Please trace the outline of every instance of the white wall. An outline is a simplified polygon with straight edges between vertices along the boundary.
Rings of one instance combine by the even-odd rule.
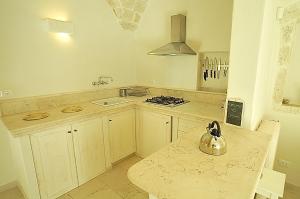
[[[262,19],[263,24],[258,57],[258,62],[257,66],[255,87],[254,88],[255,92],[253,98],[253,107],[251,121],[251,126],[255,128],[258,126],[261,120],[264,116],[267,110],[268,105],[270,104],[269,98],[269,84],[272,79],[270,71],[274,70],[275,66],[272,62],[272,58],[276,55],[274,49],[276,45],[276,36],[274,33],[274,28],[277,23],[276,15],[277,9],[276,5],[273,0],[266,0],[264,10],[263,21]]]
[[[273,92],[278,69],[277,59],[279,46],[279,23],[276,18],[276,11],[280,1],[269,0],[265,0],[265,3],[261,1],[250,1],[244,2],[235,1],[234,8],[232,37],[231,60],[231,67],[229,79],[229,84],[228,97],[240,97],[245,100],[246,104],[245,115],[245,127],[254,129],[261,119],[266,119],[279,120],[281,123],[281,129],[278,146],[275,165],[275,169],[287,174],[287,182],[300,186],[300,163],[297,152],[300,151],[299,139],[300,119],[300,114],[296,114],[280,112],[273,109]],[[278,163],[279,159],[290,161],[289,168],[281,167]]]
[[[170,42],[171,19],[171,15],[176,14],[185,14],[187,17],[187,43],[196,51],[225,51],[229,50],[230,45],[232,6],[232,0],[225,0],[221,1],[217,0],[163,0],[152,0],[148,2],[148,6],[144,14],[140,25],[135,34],[136,46],[135,58],[137,69],[137,79],[139,84],[157,86],[173,87],[178,88],[196,89],[197,81],[197,74],[198,60],[197,56],[189,56],[167,57],[151,56],[147,55],[148,52],[164,45]]]
[[[1,23],[0,40],[1,45],[0,52],[0,90],[3,89],[11,90],[13,93],[12,97],[29,96],[69,91],[92,89],[91,82],[97,80],[97,76],[104,75],[113,76],[115,80],[114,85],[123,85],[134,84],[136,80],[135,68],[132,62],[132,45],[134,37],[133,32],[123,30],[119,24],[110,7],[106,1],[102,0],[96,0],[84,1],[76,0],[72,1],[68,0],[45,0],[41,1],[35,0],[24,1],[14,0],[6,0],[0,2],[0,25]],[[66,42],[61,41],[54,35],[43,30],[42,18],[52,18],[72,21],[74,23],[75,31],[70,41]]]
[[[230,66],[230,70],[228,84],[228,98],[241,98],[245,103],[243,123],[243,127],[254,130],[257,126],[258,122],[262,119],[263,107],[264,103],[263,101],[257,101],[256,98],[260,99],[262,98],[257,96],[261,94],[259,88],[263,82],[263,77],[260,73],[263,67],[261,59],[265,59],[261,55],[263,46],[262,40],[263,36],[263,27],[265,8],[266,0],[261,0],[257,1],[234,1],[231,42]]]

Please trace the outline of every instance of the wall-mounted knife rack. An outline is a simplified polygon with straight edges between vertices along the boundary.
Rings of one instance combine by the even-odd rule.
[[[224,90],[224,92],[226,92],[228,79],[229,67],[230,69],[229,62],[229,52],[227,51],[211,51],[207,52],[200,52],[199,55],[199,60],[198,81],[198,89],[201,90]]]
[[[209,58],[207,55],[202,62],[202,64],[203,80],[206,81],[207,81],[208,78],[215,79],[220,79],[221,75],[224,77],[227,77],[229,68],[229,64],[228,60],[224,60],[221,58],[216,57],[212,58]]]

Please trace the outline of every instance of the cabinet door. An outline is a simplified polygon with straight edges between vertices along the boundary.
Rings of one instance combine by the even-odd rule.
[[[105,156],[103,135],[102,124],[102,118],[97,118],[72,125],[74,143],[75,155],[76,159],[77,169],[79,184],[80,185],[94,178],[105,171]]]
[[[141,110],[139,113],[139,122],[138,126],[139,130],[138,135],[138,154],[143,157],[146,157],[153,153],[157,151],[171,142],[171,116],[164,115],[156,113],[149,111]]]
[[[113,162],[115,162],[135,152],[136,152],[135,137],[135,110],[127,110],[129,111],[125,111],[110,115],[108,118],[108,131],[110,140],[111,160]]]
[[[41,197],[42,199],[46,198],[49,199],[56,198],[65,193],[78,186],[76,171],[76,167],[74,155],[72,136],[71,128],[67,126],[35,134],[31,136],[31,141],[34,159],[40,191]]]

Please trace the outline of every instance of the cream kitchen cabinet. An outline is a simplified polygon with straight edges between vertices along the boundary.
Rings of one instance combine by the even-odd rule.
[[[137,122],[137,130],[138,128],[137,137],[137,154],[142,157],[146,157],[153,153],[157,151],[171,142],[171,116],[165,115],[158,113],[142,109],[138,111]]]
[[[46,198],[49,199],[56,198],[78,186],[75,160],[72,134],[70,126],[66,126],[57,128],[39,133],[37,133],[31,136],[31,142],[37,177],[40,193],[42,199]]]
[[[126,157],[131,154],[135,153],[136,152],[136,148],[135,125],[135,109],[130,109],[132,110],[128,110],[112,114],[107,117],[108,133],[109,138],[110,142],[110,150],[111,162],[113,163]]]
[[[81,185],[90,180],[94,178],[105,171],[106,168],[105,163],[105,155],[104,138],[102,128],[102,118],[97,118],[95,119],[89,120],[73,124],[72,126],[73,134],[74,148],[76,160],[77,170],[79,185]]]
[[[102,118],[97,118],[95,119],[88,120],[81,122],[75,123],[71,125],[37,133],[31,136],[31,142],[38,184],[39,184],[40,194],[42,199],[46,198],[49,199],[56,198],[97,176],[105,171],[105,155],[103,135],[102,124]]]

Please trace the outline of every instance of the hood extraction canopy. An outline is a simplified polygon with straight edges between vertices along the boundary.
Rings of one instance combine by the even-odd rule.
[[[190,47],[185,43],[186,39],[186,16],[180,14],[178,15],[173,15],[171,18],[171,43],[169,43],[159,48],[148,53],[150,55],[169,56],[190,55],[196,55],[197,53]]]

